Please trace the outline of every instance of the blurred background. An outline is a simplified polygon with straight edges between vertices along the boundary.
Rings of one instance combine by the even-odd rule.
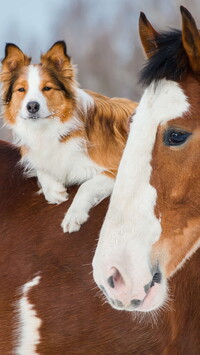
[[[138,33],[138,19],[140,11],[144,12],[155,28],[165,30],[170,27],[180,28],[180,5],[185,6],[192,13],[200,28],[200,0],[16,0],[1,1],[0,24],[0,58],[4,57],[5,42],[12,42],[16,44],[27,54],[33,58],[33,62],[38,62],[41,53],[46,51],[55,41],[64,39],[67,43],[68,53],[78,68],[78,81],[81,87],[96,91],[105,95],[112,96],[127,97],[138,101],[143,90],[138,83],[138,73],[144,63],[144,55],[140,43]],[[4,122],[0,121],[0,138],[11,140],[11,132],[3,126]]]

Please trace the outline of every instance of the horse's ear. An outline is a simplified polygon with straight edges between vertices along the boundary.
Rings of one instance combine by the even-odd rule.
[[[5,49],[5,56],[2,62],[3,69],[12,72],[17,69],[21,66],[26,66],[30,64],[31,58],[27,56],[23,53],[19,47],[12,43],[7,43]]]
[[[66,45],[64,41],[57,41],[46,53],[41,56],[41,61],[43,64],[47,64],[51,63],[51,65],[53,65],[57,71],[61,71],[65,69],[70,63],[70,58],[67,53],[67,49]]]
[[[194,72],[200,72],[200,36],[194,19],[190,13],[185,7],[181,6],[180,8],[182,17],[182,40],[183,46],[187,54],[190,64],[191,67]]]
[[[147,19],[144,13],[142,12],[140,13],[139,24],[139,31],[140,37],[145,53],[148,58],[152,56],[156,51],[157,49],[157,45],[156,41],[157,33],[153,27]]]

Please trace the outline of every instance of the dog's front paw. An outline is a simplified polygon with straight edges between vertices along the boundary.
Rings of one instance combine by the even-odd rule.
[[[82,224],[86,222],[89,216],[88,215],[85,211],[72,208],[69,208],[69,209],[64,218],[62,222],[61,226],[65,234],[66,232],[71,233],[79,230]]]
[[[53,184],[46,186],[42,186],[42,189],[38,191],[39,194],[42,193],[44,194],[45,198],[48,202],[50,204],[60,204],[68,199],[68,194],[64,186],[60,183],[55,181]]]

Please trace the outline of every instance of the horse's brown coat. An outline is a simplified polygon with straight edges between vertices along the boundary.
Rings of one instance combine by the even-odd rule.
[[[166,263],[166,274],[169,275],[175,270],[190,250],[192,250],[199,239],[200,227],[199,204],[200,206],[200,171],[199,166],[200,134],[199,120],[200,104],[197,98],[200,94],[200,90],[199,81],[190,75],[180,83],[191,105],[189,111],[184,116],[170,121],[164,126],[159,128],[156,141],[154,148],[152,162],[153,167],[151,180],[157,191],[157,202],[156,209],[157,215],[162,215],[162,234],[160,240],[154,245],[154,254],[158,254],[164,247],[165,253],[168,251],[168,256],[164,263]],[[170,127],[175,127],[192,133],[191,137],[185,145],[178,147],[169,148],[163,144],[163,132]]]
[[[35,179],[24,179],[20,168],[16,165],[19,158],[18,151],[2,141],[0,147],[0,285],[0,355],[11,355],[17,340],[15,331],[19,326],[16,319],[16,303],[20,297],[20,287],[37,275],[41,276],[41,282],[31,290],[29,294],[30,303],[34,304],[38,317],[42,319],[42,325],[40,330],[41,342],[37,348],[38,354],[47,355],[145,355],[182,355],[189,354],[196,355],[200,353],[200,292],[200,277],[198,272],[200,265],[200,249],[196,252],[183,268],[175,276],[171,281],[170,286],[174,301],[170,305],[172,310],[167,312],[161,311],[156,324],[152,327],[151,322],[133,320],[131,314],[114,310],[107,304],[103,305],[101,300],[96,295],[98,289],[93,289],[91,270],[91,262],[98,235],[107,207],[107,201],[103,202],[92,211],[89,221],[82,227],[80,231],[72,235],[64,235],[59,225],[67,206],[69,206],[76,189],[72,188],[70,192],[70,200],[59,206],[47,205],[42,196],[36,195],[37,187]]]

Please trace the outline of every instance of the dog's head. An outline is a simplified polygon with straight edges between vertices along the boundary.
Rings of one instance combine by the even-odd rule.
[[[19,47],[10,43],[6,45],[5,52],[5,57],[2,61],[1,81],[2,83],[2,96],[4,107],[4,117],[7,123],[12,126],[18,121],[24,122],[25,121],[34,122],[38,124],[54,118],[58,119],[62,122],[66,122],[73,113],[75,106],[75,76],[73,66],[67,53],[65,41],[57,41],[45,54],[41,55],[41,64],[31,64],[31,59],[22,52]]]

